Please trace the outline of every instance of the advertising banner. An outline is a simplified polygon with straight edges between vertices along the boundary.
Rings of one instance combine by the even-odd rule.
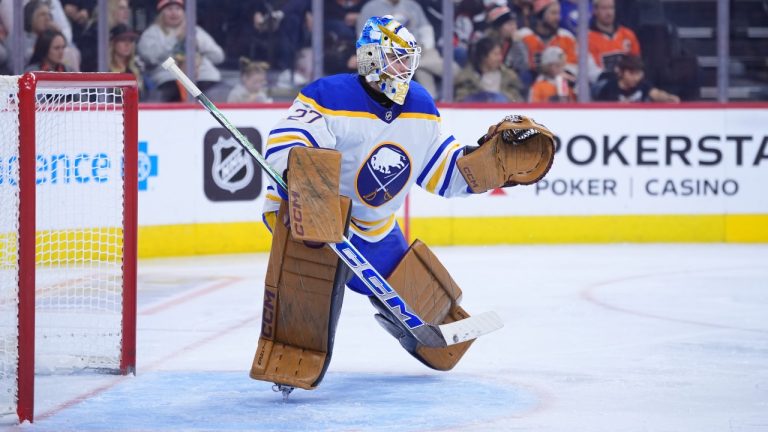
[[[537,184],[500,190],[462,202],[433,197],[421,190],[412,192],[411,211],[412,217],[445,216],[575,215],[698,214],[754,213],[768,214],[768,194],[764,188],[768,181],[768,127],[768,110],[748,109],[568,109],[524,110],[524,114],[531,116],[557,134],[558,148],[554,164],[548,176]],[[506,110],[470,110],[452,109],[441,111],[443,123],[463,143],[474,143],[490,122],[504,117]]]
[[[763,226],[768,215],[768,194],[763,190],[768,180],[768,110],[756,107],[726,108],[720,107],[638,106],[626,107],[534,108],[441,107],[442,125],[461,143],[473,145],[489,125],[512,113],[529,115],[555,132],[558,142],[556,158],[549,175],[536,185],[512,187],[462,199],[445,199],[416,188],[412,189],[407,210],[411,234],[438,244],[518,242],[597,241],[767,241],[760,235],[743,234]],[[270,235],[261,225],[261,211],[267,179],[257,165],[207,112],[190,106],[172,109],[156,106],[140,110],[139,222],[145,237],[144,255],[171,254],[191,248],[191,253],[268,250]],[[261,150],[272,126],[287,111],[285,106],[262,108],[224,107],[224,114]],[[527,235],[500,235],[498,229],[514,224]],[[535,235],[541,225],[547,226],[548,235]],[[740,228],[740,237],[726,234]],[[472,234],[464,234],[464,227],[472,227]],[[572,236],[574,229],[583,235]]]

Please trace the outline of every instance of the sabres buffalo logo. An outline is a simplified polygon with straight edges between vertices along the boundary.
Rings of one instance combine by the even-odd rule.
[[[411,175],[411,162],[406,152],[394,143],[383,143],[374,149],[359,171],[357,178],[357,193],[364,203],[373,207],[378,207],[390,201],[403,189]]]

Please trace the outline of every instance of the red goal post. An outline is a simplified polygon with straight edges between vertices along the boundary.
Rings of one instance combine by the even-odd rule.
[[[129,74],[97,73],[56,73],[34,72],[18,77],[0,77],[0,251],[0,416],[15,410],[20,422],[34,420],[34,377],[36,372],[54,373],[59,370],[92,369],[128,374],[135,371],[136,322],[137,152],[138,92],[135,78]]]

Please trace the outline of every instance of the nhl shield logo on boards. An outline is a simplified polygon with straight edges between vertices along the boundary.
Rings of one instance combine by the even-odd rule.
[[[253,200],[259,196],[261,189],[261,170],[256,164],[251,157],[229,133],[225,128],[213,128],[206,133],[204,140],[204,185],[206,197],[213,201],[232,201]],[[240,128],[240,130],[260,152],[261,146],[261,134],[254,128]]]
[[[212,146],[214,159],[211,167],[213,180],[217,186],[233,193],[242,189],[253,179],[255,167],[253,162],[242,147],[232,138],[219,137],[218,141]]]
[[[403,148],[392,142],[385,142],[375,148],[358,172],[356,183],[357,194],[364,203],[373,207],[378,207],[390,201],[400,193],[408,182],[412,171],[410,158]]]

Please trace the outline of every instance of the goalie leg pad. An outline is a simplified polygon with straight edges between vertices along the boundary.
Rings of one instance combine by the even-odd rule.
[[[328,246],[317,248],[308,246],[302,241],[294,239],[285,225],[277,222],[274,232],[265,285],[262,327],[257,349],[250,373],[251,378],[305,389],[314,389],[321,381],[331,360],[335,333],[343,299],[345,285],[352,274]],[[340,208],[348,224],[351,206],[348,198],[342,196]],[[279,221],[288,207],[284,202],[280,209]]]
[[[387,280],[413,310],[426,321],[435,324],[450,323],[470,316],[459,305],[462,292],[443,265],[426,245],[416,239]],[[472,340],[443,348],[433,348],[424,346],[418,343],[394,316],[392,312],[375,298],[369,298],[379,312],[375,317],[381,326],[397,339],[406,351],[430,368],[446,371],[452,369],[458,362],[474,341]]]
[[[289,209],[292,236],[299,240],[324,243],[336,243],[342,240],[344,233],[344,221],[338,204],[341,154],[336,150],[307,147],[294,147],[289,151],[288,164],[288,187]]]

